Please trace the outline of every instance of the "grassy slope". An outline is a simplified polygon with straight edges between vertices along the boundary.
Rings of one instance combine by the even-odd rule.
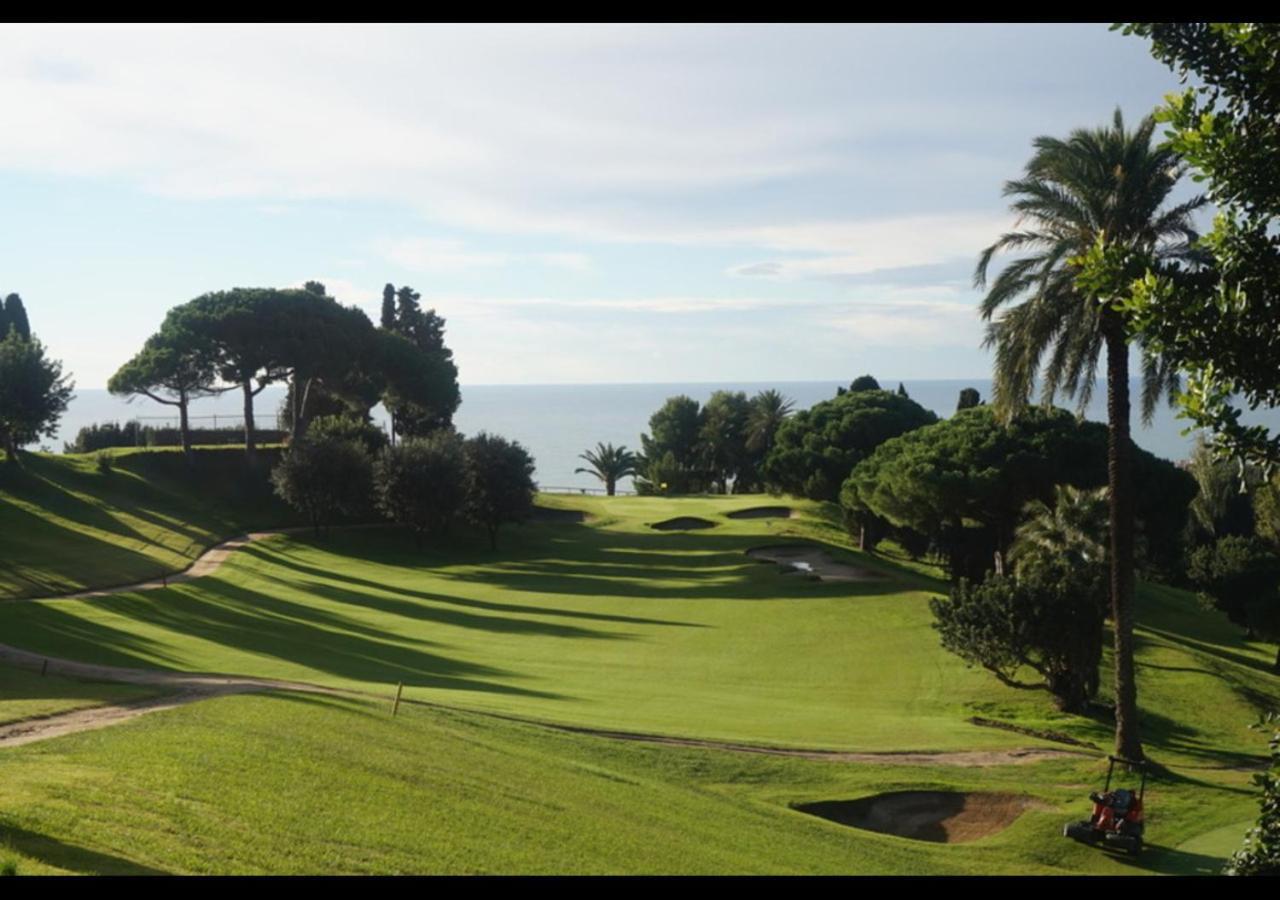
[[[756,498],[574,500],[548,502],[594,509],[601,516],[591,527],[543,524],[505,532],[496,557],[466,534],[435,554],[415,554],[404,537],[384,532],[336,533],[331,545],[278,539],[235,558],[219,575],[166,591],[91,602],[0,605],[0,630],[8,642],[99,661],[269,674],[367,686],[405,680],[411,697],[592,725],[795,744],[887,749],[1027,745],[1034,739],[966,724],[972,713],[1064,730],[1107,746],[1107,723],[1053,716],[1042,695],[1009,691],[941,652],[928,626],[927,595],[939,585],[908,572],[882,585],[815,585],[742,560],[741,550],[788,534],[843,541],[816,506],[808,519],[729,522],[719,514]],[[1058,838],[1061,820],[1080,814],[1097,767],[1087,760],[988,770],[865,767],[620,744],[463,714],[416,710],[389,724],[383,710],[350,703],[234,697],[149,717],[127,725],[11,750],[0,757],[0,847],[12,843],[24,869],[234,871],[1128,871],[1134,868]],[[1141,868],[1192,872],[1212,868],[1256,809],[1246,774],[1221,767],[1257,758],[1262,745],[1248,727],[1255,709],[1280,697],[1268,647],[1243,643],[1236,630],[1177,591],[1144,586],[1141,596],[1139,673],[1150,752],[1170,767],[1151,790],[1151,839],[1163,848],[1143,858]],[[1037,794],[1054,810],[1028,813],[1006,832],[968,847],[940,847],[851,831],[791,812],[790,803],[928,786],[1008,788]],[[674,515],[702,515],[722,523],[716,530],[658,535],[644,524]]]
[[[325,544],[279,538],[250,548],[210,578],[168,589],[95,601],[0,606],[0,629],[22,647],[99,662],[281,677],[384,691],[403,680],[408,696],[529,717],[607,728],[792,745],[874,750],[955,749],[1026,745],[1027,736],[968,724],[971,714],[1066,730],[1106,747],[1107,723],[1052,715],[1043,694],[1010,690],[937,648],[926,600],[940,585],[909,572],[865,584],[814,584],[747,560],[742,550],[786,536],[835,537],[814,506],[809,519],[729,521],[721,513],[759,501],[753,498],[668,500],[622,498],[577,502],[602,514],[593,526],[538,524],[508,531],[496,556],[467,534],[432,552],[416,553],[406,537],[386,530],[338,533]],[[1140,673],[1152,737],[1169,752],[1190,763],[1207,751],[1257,754],[1248,726],[1261,707],[1280,698],[1280,680],[1268,672],[1266,647],[1246,644],[1223,619],[1200,611],[1180,592],[1149,588],[1143,592]],[[655,533],[644,524],[676,514],[704,516],[722,523],[714,529],[690,533]]]
[[[287,509],[271,496],[263,467],[256,477],[246,479],[242,452],[235,448],[197,449],[195,469],[188,473],[178,451],[115,451],[113,472],[98,472],[92,456],[23,454],[23,467],[0,465],[0,599],[51,595],[142,580],[186,568],[207,546],[247,529],[294,521]],[[272,451],[263,451],[264,467]]]
[[[284,873],[414,872],[419,873],[948,873],[1204,871],[1217,865],[1209,856],[1170,848],[1186,833],[1193,806],[1225,800],[1239,820],[1249,798],[1180,783],[1158,790],[1162,843],[1136,864],[1060,839],[1061,822],[1082,808],[1079,785],[1097,775],[1091,762],[984,770],[881,768],[653,747],[559,733],[479,716],[404,706],[394,721],[384,705],[325,699],[241,697],[216,700],[144,718],[125,726],[20,748],[0,756],[0,844],[17,853],[21,871]],[[1029,791],[1046,806],[1023,814],[1008,830],[970,844],[949,846],[916,842],[846,828],[794,812],[789,804],[820,798],[850,798],[886,789],[939,788]]]

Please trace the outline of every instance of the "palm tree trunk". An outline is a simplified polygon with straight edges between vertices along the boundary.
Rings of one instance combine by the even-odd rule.
[[[1107,351],[1108,467],[1110,506],[1110,585],[1114,641],[1115,685],[1115,745],[1117,755],[1135,761],[1143,758],[1137,710],[1133,636],[1134,615],[1133,604],[1135,578],[1133,557],[1134,527],[1131,466],[1130,411],[1128,368],[1128,347],[1122,323],[1110,314],[1104,324]]]

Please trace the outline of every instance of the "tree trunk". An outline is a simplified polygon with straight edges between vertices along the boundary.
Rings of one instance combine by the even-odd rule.
[[[491,550],[496,552],[496,542],[497,526],[491,526],[487,528]]]
[[[256,444],[253,406],[253,395],[251,380],[245,380],[242,384],[244,399],[244,413],[245,445],[246,457],[252,460],[256,458]]]
[[[295,376],[292,393],[294,401],[294,406],[292,414],[290,441],[295,442],[305,430],[306,422],[306,410],[313,379],[307,378],[300,392]]]
[[[20,463],[16,441],[12,432],[6,430],[3,434],[3,440],[8,464],[17,465]]]
[[[606,490],[608,496],[615,496],[616,486],[616,481],[611,478],[606,481]]]
[[[1107,311],[1104,326],[1107,350],[1108,462],[1110,529],[1110,586],[1114,642],[1115,686],[1115,745],[1117,756],[1140,761],[1143,755],[1138,718],[1133,634],[1134,620],[1134,526],[1131,465],[1130,410],[1128,367],[1128,347],[1121,320]]]
[[[189,467],[193,464],[192,445],[189,425],[188,410],[188,399],[185,392],[181,392],[179,396],[180,430],[180,437],[182,449],[186,463]]]

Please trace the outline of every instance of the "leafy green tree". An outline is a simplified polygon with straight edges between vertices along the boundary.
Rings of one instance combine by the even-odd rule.
[[[847,391],[853,393],[868,391],[876,391],[881,390],[881,387],[876,379],[869,374],[860,376],[853,381]]]
[[[1205,203],[1203,196],[1167,206],[1183,170],[1174,151],[1152,147],[1153,119],[1148,117],[1130,132],[1117,108],[1111,127],[1074,130],[1066,140],[1039,136],[1023,177],[1006,183],[1004,190],[1020,220],[1017,229],[1001,236],[982,253],[974,276],[977,287],[986,287],[992,259],[1001,251],[1020,254],[993,279],[980,307],[989,324],[986,344],[995,348],[995,404],[1006,416],[1027,402],[1038,374],[1043,376],[1042,399],[1048,405],[1059,392],[1078,398],[1082,410],[1091,397],[1098,362],[1105,349],[1108,420],[1111,436],[1109,467],[1111,596],[1115,626],[1116,751],[1125,758],[1142,759],[1133,655],[1134,524],[1129,427],[1129,331],[1124,314],[1116,307],[1134,274],[1164,259],[1188,258],[1196,236],[1191,215]],[[1142,418],[1149,422],[1159,397],[1176,392],[1178,381],[1170,360],[1151,352],[1144,337],[1138,337],[1143,350]]]
[[[591,474],[605,484],[607,496],[615,496],[617,483],[622,479],[638,474],[637,456],[624,446],[615,446],[610,443],[598,443],[594,451],[588,450],[578,456],[589,464],[589,468],[578,467],[574,474]]]
[[[3,305],[3,316],[0,320],[0,340],[4,337],[11,328],[24,340],[31,339],[31,330],[27,314],[23,303],[19,295],[11,292],[5,299]]]
[[[666,399],[663,406],[649,418],[650,433],[641,435],[642,453],[641,467],[644,474],[635,482],[639,492],[662,492],[674,494],[696,493],[705,490],[709,479],[703,461],[700,445],[702,428],[704,421],[700,404],[687,396],[682,395]]]
[[[523,522],[531,515],[536,487],[533,478],[535,467],[533,459],[519,443],[483,431],[465,442],[465,490],[464,513],[471,522],[487,530],[491,549],[496,550],[498,530],[502,524]]]
[[[1275,240],[1280,218],[1280,176],[1276,165],[1280,131],[1280,23],[1171,22],[1117,25],[1150,41],[1152,54],[1186,79],[1194,75],[1196,85],[1170,95],[1155,117],[1169,125],[1167,152],[1180,154],[1204,186],[1217,211],[1213,228],[1201,242],[1204,266],[1157,260],[1144,268],[1124,300],[1129,321],[1149,342],[1188,373],[1188,390],[1179,397],[1183,413],[1197,426],[1211,430],[1219,451],[1264,465],[1280,462],[1280,435],[1240,422],[1240,399],[1251,408],[1280,406],[1280,328],[1280,241]]]
[[[42,437],[52,437],[73,395],[74,383],[63,375],[61,362],[47,357],[42,343],[34,336],[24,337],[19,329],[11,328],[0,344],[0,444],[4,447],[9,463],[19,464],[18,448]]]
[[[189,423],[189,405],[191,400],[216,394],[216,356],[211,343],[192,331],[170,326],[149,337],[139,352],[116,371],[108,381],[107,387],[112,394],[130,397],[144,396],[160,404],[178,407],[182,450],[189,464],[192,460],[192,444]]]
[[[1232,856],[1224,870],[1224,874],[1245,876],[1268,875],[1280,875],[1280,713],[1271,712],[1253,727],[1258,730],[1267,729],[1274,731],[1269,743],[1271,762],[1268,771],[1255,773],[1251,781],[1262,790],[1259,799],[1260,813],[1256,824],[1245,837],[1244,846]]]
[[[1097,562],[1085,565],[1051,553],[1036,553],[1025,556],[1015,575],[992,575],[980,585],[961,578],[948,599],[934,598],[930,604],[943,647],[970,663],[987,669],[1006,685],[1017,688],[1049,691],[1060,711],[1083,714],[1098,686],[1098,670],[1102,657],[1103,625],[1107,604],[1106,569]],[[1032,682],[1018,678],[1025,666],[1039,674],[1041,680]]]
[[[1247,636],[1280,642],[1280,558],[1258,538],[1233,535],[1220,538],[1212,544],[1196,548],[1188,558],[1187,576],[1197,588],[1204,603],[1223,612],[1232,622],[1246,629]],[[1280,674],[1280,650],[1273,667]]]
[[[936,416],[915,402],[887,391],[868,389],[841,393],[831,400],[820,402],[787,418],[777,429],[774,446],[761,467],[765,480],[779,490],[817,500],[834,500],[838,497],[841,485],[858,462],[865,458],[886,440],[937,421]]]
[[[1271,479],[1260,484],[1255,492],[1253,505],[1255,532],[1274,552],[1280,552],[1280,473],[1276,473]]]
[[[718,484],[719,493],[728,493],[729,482],[733,480],[735,493],[743,493],[750,489],[755,479],[754,460],[746,445],[752,408],[744,392],[716,391],[701,408],[701,425],[698,436],[698,451],[711,481]]]
[[[457,384],[457,371],[452,352],[444,343],[445,321],[433,309],[421,310],[421,295],[406,285],[396,290],[390,283],[384,288],[381,322],[384,331],[400,336],[418,351],[417,364],[424,370],[422,374],[399,368],[399,383],[387,392],[384,402],[391,415],[393,435],[422,436],[435,430],[451,428],[452,417],[461,400]],[[422,389],[428,382],[433,386],[430,390]]]
[[[464,440],[456,432],[441,430],[422,438],[408,438],[396,445],[385,447],[375,461],[373,477],[377,508],[389,519],[412,529],[416,544],[421,548],[424,536],[445,534],[453,520],[461,511],[466,498],[467,476]]]
[[[978,406],[982,403],[980,393],[973,387],[961,389],[957,405],[957,412],[966,409]]]
[[[944,557],[952,577],[980,581],[998,556],[1005,558],[1027,503],[1054,500],[1053,485],[1061,484],[1094,489],[1106,481],[1109,446],[1108,428],[1098,423],[1082,421],[1063,409],[1027,408],[1008,424],[1002,423],[993,409],[985,405],[958,412],[950,418],[888,440],[855,467],[841,490],[841,504],[848,512],[878,515],[895,527],[923,534]],[[1195,489],[1191,477],[1173,465],[1133,446],[1144,534],[1149,545],[1167,549],[1176,560],[1177,540]]]
[[[327,436],[299,440],[292,444],[270,474],[275,493],[290,506],[307,516],[317,536],[323,531],[327,534],[330,525],[339,516],[358,516],[367,510],[371,488],[371,460],[365,448],[357,442]]]

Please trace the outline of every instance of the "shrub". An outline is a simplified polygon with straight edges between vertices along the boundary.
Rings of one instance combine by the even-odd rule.
[[[113,457],[109,450],[104,449],[96,452],[93,457],[95,468],[99,473],[108,474],[113,471],[114,467]]]
[[[276,494],[292,507],[306,515],[318,535],[339,516],[358,516],[368,508],[371,482],[371,460],[363,446],[352,441],[324,437],[316,439],[305,439],[294,444],[270,474]]]
[[[1232,856],[1223,872],[1229,875],[1280,875],[1280,715],[1272,713],[1254,728],[1275,728],[1269,743],[1271,762],[1269,771],[1255,774],[1251,781],[1262,789],[1259,820],[1246,836],[1243,847]]]
[[[465,498],[465,457],[462,437],[451,431],[441,431],[424,438],[406,438],[399,445],[385,447],[374,464],[373,479],[376,506],[383,515],[395,522],[411,527],[417,544],[421,546],[424,534],[440,534],[447,531],[450,523],[460,510]]]
[[[930,604],[944,648],[993,673],[1001,682],[1014,687],[1043,689],[1052,695],[1059,710],[1083,713],[1097,689],[1108,595],[1105,566],[1085,565],[1055,557],[1043,556],[1021,560],[1016,576],[991,575],[980,585],[961,578],[948,599],[935,598]],[[1042,676],[1040,682],[1020,682],[1016,675],[1025,666]]]
[[[536,486],[533,480],[534,460],[519,443],[482,432],[465,442],[465,472],[466,496],[464,510],[468,518],[488,532],[491,549],[496,549],[496,536],[499,528],[503,523],[524,521],[531,514]]]
[[[389,441],[385,432],[371,421],[349,415],[327,415],[314,418],[307,426],[306,434],[310,439],[328,438],[353,441],[362,444],[371,456],[375,456],[387,446]]]

